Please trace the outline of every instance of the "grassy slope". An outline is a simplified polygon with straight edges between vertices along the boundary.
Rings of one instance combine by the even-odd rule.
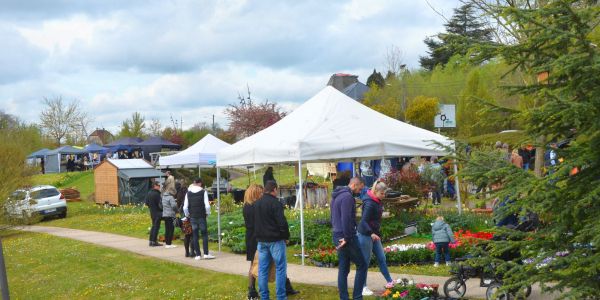
[[[247,277],[218,273],[145,257],[125,252],[43,234],[25,233],[16,233],[3,239],[11,297],[15,299],[172,299],[244,299],[246,294]],[[336,288],[295,284],[296,288],[302,291],[302,299],[337,299]],[[271,294],[275,289],[271,285]]]
[[[81,199],[86,200],[93,193],[95,189],[94,182],[94,178],[93,171],[89,171],[85,172],[64,173],[56,174],[40,174],[32,176],[31,181],[33,185],[40,185],[45,184],[50,185],[54,185],[58,188],[74,188],[78,190],[81,194]]]

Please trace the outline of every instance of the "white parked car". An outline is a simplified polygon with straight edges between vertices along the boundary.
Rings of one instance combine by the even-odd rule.
[[[12,193],[6,206],[8,214],[14,217],[26,217],[28,218],[35,214],[43,217],[56,215],[61,218],[65,218],[67,214],[67,206],[65,198],[58,190],[56,187],[48,185],[41,185],[30,188],[18,190]]]

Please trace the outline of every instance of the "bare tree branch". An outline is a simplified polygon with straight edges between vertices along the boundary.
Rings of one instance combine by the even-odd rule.
[[[442,13],[438,11],[432,6],[428,0],[425,0],[425,1],[428,5],[434,12],[440,16],[447,22],[449,21]]]

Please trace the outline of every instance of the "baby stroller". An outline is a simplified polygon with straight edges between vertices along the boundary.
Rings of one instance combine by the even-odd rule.
[[[495,265],[491,264],[484,267],[473,267],[466,262],[473,256],[464,256],[466,257],[456,259],[456,263],[450,272],[452,275],[445,283],[443,289],[446,297],[461,298],[466,294],[466,281],[471,278],[480,278],[480,286],[486,288],[486,300],[508,300],[515,299],[516,291],[510,292],[498,292],[502,286],[502,275],[497,272]],[[526,219],[513,229],[527,232],[533,230],[539,225],[539,220],[535,214],[529,214]],[[514,261],[522,264],[519,251],[517,251],[507,251],[498,258],[507,261]],[[527,286],[521,294],[528,298],[531,293],[531,286]],[[500,236],[494,236],[495,241],[505,238]]]

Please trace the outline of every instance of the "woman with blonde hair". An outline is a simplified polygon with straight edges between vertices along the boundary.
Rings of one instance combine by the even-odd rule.
[[[359,243],[366,262],[370,263],[372,254],[375,255],[380,271],[387,282],[385,288],[391,289],[397,283],[392,278],[388,269],[384,249],[382,245],[381,225],[383,209],[382,199],[385,198],[385,193],[388,187],[384,182],[377,180],[371,189],[366,194],[362,196],[363,203],[361,220],[357,227],[357,234]],[[373,295],[373,292],[367,287],[365,279],[362,295],[367,296]]]
[[[254,236],[254,208],[253,204],[259,199],[261,198],[264,193],[264,189],[261,185],[255,184],[251,184],[246,190],[244,196],[243,216],[246,230],[245,237],[247,261],[250,261],[250,268],[248,274],[249,283],[248,288],[248,299],[259,299],[257,290],[256,292],[255,283],[256,279],[252,273],[252,264],[257,248],[257,241]]]
[[[248,288],[248,299],[260,299],[256,288],[256,279],[252,273],[252,263],[257,250],[257,241],[254,235],[254,203],[263,196],[264,192],[263,186],[256,184],[251,184],[246,190],[244,196],[243,214],[246,231],[245,236],[247,261],[250,261],[250,268],[248,274],[249,283]],[[299,293],[298,291],[294,290],[288,277],[286,280],[286,295],[293,295]]]

